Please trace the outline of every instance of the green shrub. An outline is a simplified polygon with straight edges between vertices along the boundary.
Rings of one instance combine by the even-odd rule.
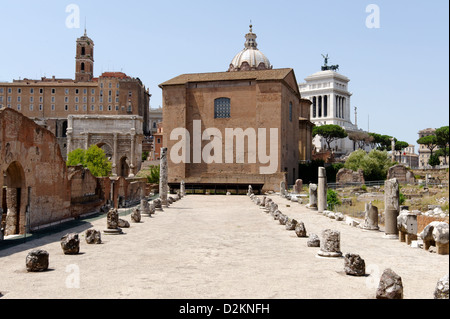
[[[159,165],[149,166],[149,174],[145,177],[147,178],[147,182],[151,184],[159,184],[160,176],[160,167]]]
[[[73,151],[68,154],[68,159],[66,163],[67,166],[72,166],[81,165],[85,168],[89,169],[92,174],[97,177],[105,177],[111,175],[112,163],[108,161],[104,152],[102,149],[95,145],[93,145],[87,150],[77,149]]]
[[[328,189],[327,194],[327,201],[328,209],[330,210],[334,210],[335,206],[340,205],[341,205],[341,201],[339,200],[337,192],[331,189]]]

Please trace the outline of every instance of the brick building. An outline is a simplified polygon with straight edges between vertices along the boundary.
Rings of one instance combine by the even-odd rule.
[[[255,190],[279,190],[281,180],[293,185],[298,177],[298,164],[300,160],[308,161],[311,157],[312,139],[311,131],[313,126],[310,120],[310,101],[301,98],[294,71],[290,68],[274,69],[262,52],[257,49],[256,36],[251,30],[246,36],[245,48],[234,57],[227,72],[184,74],[160,84],[163,94],[163,145],[168,148],[169,168],[169,186],[176,188],[183,180],[188,188],[246,190],[251,183]],[[180,162],[180,151],[186,155]],[[271,157],[269,162],[265,156]]]
[[[143,117],[143,130],[145,135],[150,135],[149,114],[150,94],[139,78],[133,78],[121,72],[105,72],[98,77],[94,77],[94,42],[85,33],[83,36],[76,40],[75,79],[42,78],[38,80],[24,79],[4,83],[0,82],[0,107],[11,108],[20,112],[46,128],[56,135],[63,157],[67,156],[67,122],[69,115],[137,115]]]

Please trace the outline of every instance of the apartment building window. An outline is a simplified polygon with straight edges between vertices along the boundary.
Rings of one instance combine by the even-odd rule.
[[[30,111],[33,111],[34,107],[33,103],[32,105],[31,103],[29,107]]]
[[[22,92],[21,88],[18,88],[17,91],[18,94],[21,94]]]
[[[20,111],[21,109],[21,104],[18,104],[17,106],[17,110]]]
[[[43,110],[43,106],[41,103],[39,106],[39,111],[42,111]]]
[[[55,111],[55,106],[53,103],[51,106],[51,110],[54,111]]]
[[[65,89],[65,95],[68,95],[69,93],[69,89]]]
[[[19,95],[17,98],[17,102],[21,102],[21,97]]]
[[[79,106],[77,105],[75,105],[75,111],[78,111],[79,110]]]
[[[43,94],[43,89],[41,87],[39,90],[39,94]]]
[[[52,94],[55,94],[56,93],[56,89],[52,88],[51,91]]]
[[[67,105],[65,105],[65,111],[68,111],[69,110],[69,106]]]
[[[112,110],[112,106],[110,104],[108,107],[108,111],[111,111]]]
[[[53,95],[51,98],[51,103],[55,103],[55,98]]]
[[[95,111],[95,105],[91,105],[91,111]]]
[[[96,94],[95,93],[95,89],[92,89],[91,92],[92,95]]]
[[[32,88],[30,88],[30,94],[34,94],[34,89]]]
[[[69,97],[65,97],[65,103],[68,103],[69,101]]]
[[[103,105],[100,105],[99,108],[100,111],[103,111]]]
[[[34,102],[34,98],[32,97],[30,97],[30,103],[33,103]]]
[[[8,94],[11,94],[12,93],[12,89],[10,88],[8,88]]]
[[[3,94],[4,92],[4,88],[0,88],[0,94]]]
[[[91,103],[95,103],[95,97],[91,97]]]
[[[85,89],[87,88],[83,89],[83,94],[86,95],[87,93],[87,89]]]
[[[119,111],[119,105],[116,105],[115,107],[116,111]]]
[[[43,101],[43,97],[39,97],[39,102],[42,103]]]
[[[3,103],[3,96],[0,96],[0,103]]]
[[[215,117],[216,119],[223,118],[230,118],[231,116],[231,100],[228,98],[219,98],[214,101],[214,111]]]
[[[75,103],[79,103],[79,97],[75,97]]]

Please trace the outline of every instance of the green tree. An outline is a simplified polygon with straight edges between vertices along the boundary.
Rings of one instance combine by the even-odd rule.
[[[66,163],[67,166],[72,166],[81,164],[85,168],[89,169],[92,174],[97,177],[102,177],[109,176],[111,172],[112,164],[108,161],[104,152],[102,149],[95,145],[93,145],[87,150],[77,149],[73,151],[68,154],[68,159]]]
[[[428,164],[431,166],[435,166],[440,165],[440,161],[439,154],[436,152],[435,154],[431,155],[428,161]]]
[[[438,147],[437,143],[438,141],[436,135],[430,135],[419,138],[417,141],[417,143],[423,145],[429,149],[431,153],[430,156],[431,158],[433,155],[433,151]]]
[[[354,172],[361,168],[364,172],[364,177],[366,181],[385,180],[389,169],[393,164],[391,160],[386,151],[373,150],[368,154],[362,150],[358,150],[350,154],[350,155],[345,164],[345,168],[352,169]]]
[[[159,184],[160,176],[160,166],[158,165],[153,165],[149,167],[149,174],[145,177],[147,178],[147,182],[151,184]]]
[[[317,126],[313,128],[313,137],[317,136],[318,135],[324,138],[327,144],[329,150],[331,150],[331,143],[336,140],[344,138],[346,138],[348,135],[344,129],[338,125],[323,125],[321,126]]]
[[[341,205],[341,201],[339,200],[338,195],[333,189],[328,189],[327,192],[327,205],[329,210],[334,210],[335,206],[340,205]]]
[[[81,149],[76,149],[74,150],[68,154],[68,158],[66,164],[68,166],[74,166],[81,165],[85,166],[85,151]]]
[[[373,143],[375,139],[373,136],[366,132],[362,131],[347,131],[348,136],[350,140],[354,142],[356,146],[360,149],[364,149],[365,145],[369,145]]]
[[[448,151],[449,147],[449,138],[450,140],[449,133],[449,126],[444,126],[439,128],[435,130],[436,138],[436,143],[438,146],[440,150],[440,156],[444,156],[444,164],[447,164],[447,157],[449,153]]]

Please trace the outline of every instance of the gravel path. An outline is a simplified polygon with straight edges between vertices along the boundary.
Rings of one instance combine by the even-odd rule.
[[[245,196],[199,196],[186,197],[150,218],[144,217],[140,224],[131,223],[131,228],[124,230],[124,235],[112,236],[102,235],[103,245],[86,245],[83,232],[91,227],[103,231],[106,226],[106,217],[98,219],[91,223],[0,251],[0,292],[4,299],[73,299],[77,298],[108,299],[162,299],[374,299],[382,271],[389,267],[402,277],[405,299],[431,299],[438,280],[449,272],[449,257],[410,247],[396,240],[385,239],[382,232],[368,232],[323,216],[297,203],[293,203],[276,195],[272,197],[284,214],[304,223],[309,234],[314,233],[320,236],[322,231],[328,228],[341,231],[341,252],[359,254],[365,260],[368,277],[352,277],[344,274],[344,258],[330,259],[317,257],[318,248],[306,247],[307,238],[297,238],[295,232],[287,230]],[[50,270],[42,273],[26,273],[25,259],[28,252],[37,248],[47,250],[50,255]],[[69,231],[81,234],[81,254],[74,256],[63,255],[59,239]],[[125,216],[126,220],[131,221],[130,216]]]

